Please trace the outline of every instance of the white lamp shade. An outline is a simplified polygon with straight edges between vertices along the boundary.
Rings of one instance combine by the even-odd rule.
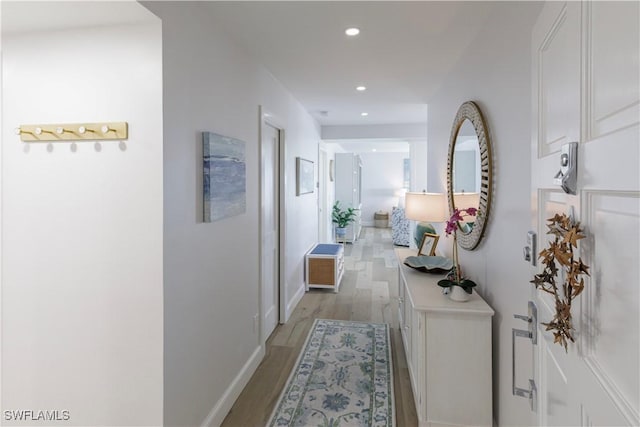
[[[444,222],[448,220],[448,209],[446,197],[443,193],[427,193],[407,192],[405,196],[405,218],[412,220],[430,222]]]
[[[480,193],[454,193],[454,205],[456,209],[462,210],[470,208],[474,208],[478,209],[480,201]],[[475,222],[475,216],[463,214],[462,218],[462,222]]]
[[[460,210],[471,208],[475,208],[478,209],[480,201],[480,193],[469,193],[463,192],[465,193],[454,193],[454,207]]]

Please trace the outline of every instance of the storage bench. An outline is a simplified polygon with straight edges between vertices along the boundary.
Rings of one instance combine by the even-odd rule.
[[[306,290],[312,287],[317,288],[332,288],[334,292],[338,292],[340,283],[344,272],[344,249],[342,244],[316,244],[306,255]]]

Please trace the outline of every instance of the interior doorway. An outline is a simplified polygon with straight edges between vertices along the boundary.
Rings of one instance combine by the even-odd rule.
[[[260,231],[261,236],[260,255],[260,342],[264,344],[282,318],[281,313],[284,306],[284,291],[281,278],[281,266],[284,243],[281,237],[282,223],[281,213],[282,193],[282,181],[281,177],[284,134],[283,128],[273,119],[273,115],[267,113],[261,108],[260,115]]]

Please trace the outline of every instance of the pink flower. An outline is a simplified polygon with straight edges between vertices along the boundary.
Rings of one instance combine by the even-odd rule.
[[[463,217],[462,213],[465,213],[470,216],[475,216],[479,209],[471,207],[471,208],[464,209],[460,210],[456,208],[448,221],[447,220],[445,232],[448,236],[453,233],[457,230],[458,226],[458,222],[463,221]]]

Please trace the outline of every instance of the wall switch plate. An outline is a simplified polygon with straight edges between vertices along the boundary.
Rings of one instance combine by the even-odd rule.
[[[537,234],[533,231],[528,231],[526,239],[526,245],[524,249],[524,257],[525,261],[529,262],[533,266],[537,266]]]

